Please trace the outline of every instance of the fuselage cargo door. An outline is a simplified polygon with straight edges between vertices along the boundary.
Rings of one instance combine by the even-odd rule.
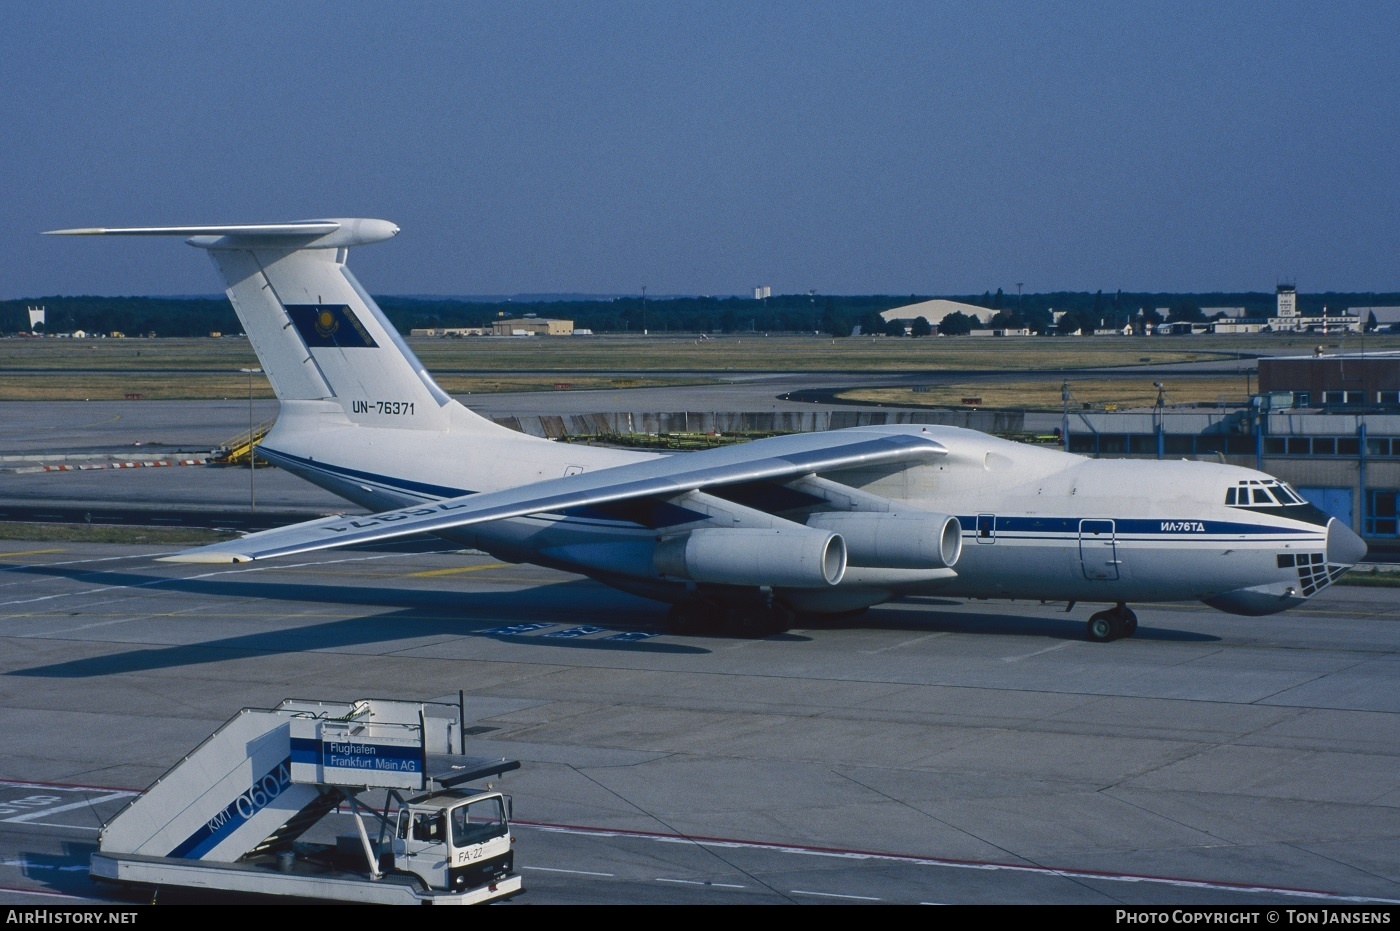
[[[1093,580],[1113,580],[1119,578],[1115,536],[1115,524],[1114,520],[1092,519],[1080,520],[1079,531],[1079,547],[1082,567],[1085,578]]]

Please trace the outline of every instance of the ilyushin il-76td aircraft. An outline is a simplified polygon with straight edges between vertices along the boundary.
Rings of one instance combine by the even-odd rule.
[[[398,226],[376,219],[330,219],[257,225],[61,230],[58,235],[176,235],[209,253],[280,403],[279,418],[258,449],[263,458],[372,512],[313,520],[171,555],[178,562],[243,562],[426,533],[499,557],[585,575],[625,591],[670,604],[669,620],[680,633],[716,631],[757,637],[792,627],[805,615],[844,614],[910,595],[1104,604],[1087,621],[1087,639],[1102,643],[1134,634],[1138,621],[1128,604],[1196,599],[1228,613],[1262,616],[1300,605],[1363,558],[1367,548],[1356,534],[1268,474],[1227,464],[1192,461],[1096,460],[947,426],[893,425],[774,437],[727,447],[673,455],[557,443],[510,430],[473,413],[440,388],[346,266],[348,249],[397,236]]]

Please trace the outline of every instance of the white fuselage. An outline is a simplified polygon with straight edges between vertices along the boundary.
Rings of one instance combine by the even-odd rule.
[[[1328,524],[1311,508],[1256,510],[1225,505],[1227,489],[1265,475],[1241,467],[1192,461],[1098,460],[1012,442],[961,428],[885,427],[889,432],[924,432],[948,448],[948,455],[933,462],[826,476],[910,508],[958,517],[964,540],[954,577],[928,580],[852,570],[833,590],[789,593],[804,610],[841,610],[903,594],[930,593],[973,598],[1008,598],[1101,602],[1208,600],[1244,590],[1251,593],[1247,613],[1266,613],[1298,604],[1329,580],[1300,573],[1299,565],[1325,564]],[[549,442],[522,435],[481,437],[468,431],[417,432],[361,429],[339,417],[337,407],[312,402],[290,402],[262,449],[276,464],[373,511],[505,488],[655,458],[655,454]],[[649,559],[659,531],[606,512],[579,511],[509,519],[445,534],[450,539],[512,561],[537,563],[586,574],[664,601],[682,598],[688,587],[658,579]],[[706,523],[698,513],[692,525],[679,508],[677,520],[663,529],[673,533]],[[584,555],[601,551],[613,554],[602,560]]]

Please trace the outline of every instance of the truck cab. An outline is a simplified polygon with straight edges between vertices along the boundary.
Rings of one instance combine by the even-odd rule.
[[[513,873],[513,839],[509,824],[510,798],[497,792],[477,793],[450,790],[409,799],[398,812],[396,835],[393,845],[393,869],[417,876],[430,888],[460,891],[500,881]]]

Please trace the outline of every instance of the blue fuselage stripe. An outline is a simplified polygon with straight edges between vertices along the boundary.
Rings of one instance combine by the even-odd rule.
[[[342,480],[375,484],[397,491],[433,498],[452,498],[474,493],[469,490],[396,478],[316,461],[259,446],[259,453],[275,464],[280,464],[279,460],[307,470],[318,471]]]
[[[997,514],[992,529],[997,537],[1014,536],[1031,539],[1038,535],[1054,537],[1079,537],[1081,521],[1090,519],[1101,525],[1094,529],[1103,530],[1101,522],[1112,521],[1114,536],[1119,539],[1168,537],[1174,539],[1225,536],[1321,536],[1322,528],[1243,523],[1234,521],[1148,518],[1015,517]],[[958,517],[965,534],[975,535],[980,532],[976,514]]]

